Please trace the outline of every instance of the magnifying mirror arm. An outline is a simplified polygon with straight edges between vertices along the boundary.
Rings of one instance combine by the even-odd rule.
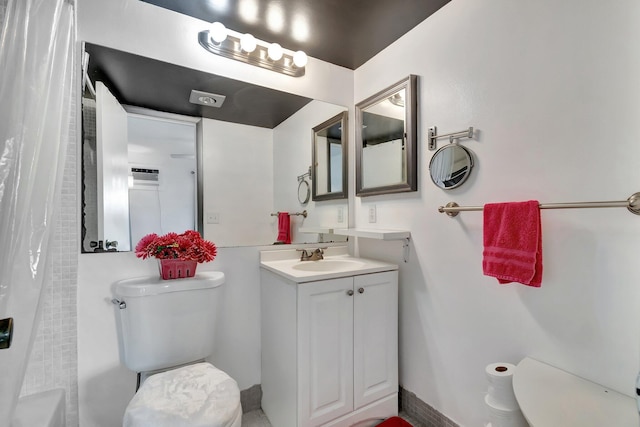
[[[473,137],[474,128],[470,126],[467,130],[450,133],[442,135],[437,135],[437,126],[429,127],[428,134],[429,141],[428,148],[430,150],[435,150],[437,147],[437,140],[444,138],[449,137],[450,142],[452,143],[454,139],[467,138],[472,139]]]
[[[304,173],[301,175],[297,176],[297,179],[299,182],[303,180],[307,177],[311,177],[311,170],[312,166],[309,166],[308,171]]]

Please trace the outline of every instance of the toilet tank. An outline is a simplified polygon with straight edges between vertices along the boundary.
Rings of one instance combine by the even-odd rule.
[[[121,349],[121,356],[125,365],[132,371],[143,372],[171,367],[203,359],[212,354],[214,347],[215,332],[221,286],[224,282],[224,272],[201,272],[191,278],[163,280],[158,277],[143,277],[124,280],[114,283],[113,290],[118,303],[116,309],[119,320],[119,330]]]

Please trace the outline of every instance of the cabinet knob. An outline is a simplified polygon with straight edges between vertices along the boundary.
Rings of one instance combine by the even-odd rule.
[[[358,291],[360,294],[364,293],[364,288],[362,287],[361,286],[358,290]]]
[[[354,291],[351,289],[347,290],[346,292],[348,296],[352,296],[354,295]]]

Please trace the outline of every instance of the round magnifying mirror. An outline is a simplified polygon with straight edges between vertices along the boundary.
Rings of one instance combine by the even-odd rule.
[[[431,178],[435,185],[445,190],[456,188],[463,184],[469,177],[473,164],[473,158],[470,151],[464,147],[456,144],[449,144],[438,149],[434,154],[430,162],[429,169]]]
[[[304,204],[308,203],[310,196],[310,187],[308,183],[305,179],[304,179],[299,182],[298,191],[298,199],[300,203],[304,205]]]

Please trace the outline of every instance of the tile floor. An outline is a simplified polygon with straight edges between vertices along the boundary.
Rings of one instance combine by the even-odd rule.
[[[268,419],[262,411],[263,410],[254,410],[243,414],[242,423],[242,427],[272,427]],[[409,422],[415,427],[426,427],[426,425],[419,423],[403,413],[400,413],[400,416],[404,419]]]
[[[250,411],[242,414],[242,427],[272,427],[268,419],[261,409]]]

